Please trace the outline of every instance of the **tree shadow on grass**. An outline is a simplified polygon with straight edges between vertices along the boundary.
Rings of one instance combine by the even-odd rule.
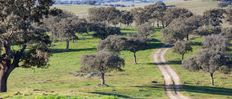
[[[162,84],[155,84],[153,85],[149,85],[137,86],[133,86],[131,87],[144,88],[164,88],[164,85]]]
[[[89,92],[92,94],[96,94],[110,96],[115,96],[119,98],[132,98],[132,97],[125,95],[115,93],[105,92]]]
[[[169,85],[171,86],[167,86],[165,87],[169,89],[166,90],[174,90],[173,88],[175,88],[175,90],[183,91],[194,93],[198,93],[209,94],[219,95],[232,96],[232,88],[226,88],[218,87],[204,86],[200,86],[184,85],[175,86],[173,85]],[[160,84],[159,85],[147,86],[135,86],[133,87],[144,88],[164,88],[165,86]]]
[[[197,86],[187,85],[183,85],[182,87],[182,91],[185,91],[195,93],[199,93],[210,94],[221,95],[232,96],[232,88],[226,88],[218,87],[204,86]]]
[[[123,28],[120,30],[132,31],[137,31],[133,28],[130,28],[126,27],[128,28]]]
[[[232,48],[227,47],[229,48],[225,49],[229,52],[231,52],[232,50]]]
[[[174,61],[170,61],[157,63],[153,63],[156,65],[180,65],[181,63],[181,61],[177,60],[179,61],[175,60]]]
[[[202,46],[203,45],[202,42],[191,42],[191,45],[196,46]]]
[[[152,38],[154,39],[149,39],[148,42],[148,44],[146,48],[144,49],[151,49],[164,48],[169,48],[173,46],[171,45],[167,45],[161,42],[160,40],[156,39]]]
[[[174,60],[172,61],[165,62],[155,63],[145,63],[148,65],[178,65],[179,64],[180,66],[181,62],[180,60]]]
[[[63,49],[52,49],[48,50],[51,52],[49,53],[54,53],[52,54],[57,53],[72,52],[85,51],[93,51],[97,49],[95,48],[84,48],[82,49],[71,49],[67,50]]]

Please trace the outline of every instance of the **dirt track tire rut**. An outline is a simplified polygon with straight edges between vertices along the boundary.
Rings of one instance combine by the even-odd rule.
[[[180,91],[181,85],[182,85],[179,77],[175,71],[167,64],[165,63],[167,62],[164,57],[165,55],[165,54],[169,48],[161,48],[159,49],[158,49],[154,55],[154,63],[157,64],[157,65],[161,72],[164,78],[165,90],[167,96],[171,99],[189,99],[189,97],[187,97],[181,94]]]

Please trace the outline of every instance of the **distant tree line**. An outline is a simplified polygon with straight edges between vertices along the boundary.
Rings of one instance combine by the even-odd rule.
[[[232,1],[230,0],[219,0],[218,5],[220,7],[224,7],[231,6],[232,5]]]

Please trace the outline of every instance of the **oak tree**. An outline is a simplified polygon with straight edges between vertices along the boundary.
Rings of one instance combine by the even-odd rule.
[[[226,49],[228,41],[224,36],[220,35],[208,35],[210,36],[206,36],[204,41],[203,42],[203,48],[214,50],[218,52],[225,52],[227,48]]]
[[[111,52],[105,51],[99,51],[98,53],[94,55],[95,54],[91,55],[86,55],[82,57],[81,63],[82,67],[80,68],[81,72],[96,72],[100,75],[101,83],[100,85],[106,85],[105,80],[105,73],[110,72],[115,70],[118,71],[122,71],[122,67],[124,66],[124,59],[118,56],[118,55]]]
[[[132,15],[133,13],[134,23],[135,21],[136,25],[140,25],[146,22],[148,22],[149,18],[149,16],[147,12],[146,14],[146,10],[142,8],[135,8],[131,10]]]
[[[137,31],[138,29],[138,32],[142,37],[147,38],[149,37],[147,36],[150,36],[154,31],[154,27],[149,23],[145,23],[143,24],[138,26]]]
[[[219,35],[212,35],[206,37],[204,42],[203,43],[203,49],[195,56],[189,59],[184,61],[182,65],[183,65],[183,67],[189,70],[194,71],[202,70],[209,73],[211,78],[211,84],[214,85],[214,73],[217,71],[222,71],[220,72],[226,73],[230,72],[231,68],[228,64],[230,60],[227,53],[226,52],[226,40],[223,36]]]
[[[187,18],[193,16],[193,13],[190,11],[184,8],[169,8],[165,11],[164,18],[166,26],[167,26],[174,20],[178,18]]]
[[[126,41],[125,48],[123,49],[127,50],[131,52],[133,52],[134,58],[134,63],[137,64],[137,58],[136,53],[141,50],[143,50],[147,48],[147,43],[146,39],[142,38],[144,37],[133,36],[135,37],[131,36],[133,37],[128,37]]]
[[[0,23],[1,31],[0,36],[1,34],[0,43],[1,48],[0,67],[0,92],[6,92],[7,90],[7,80],[12,71],[16,69],[14,68],[21,67],[29,68],[32,67],[44,67],[47,65],[48,59],[48,48],[51,42],[50,43],[49,37],[44,30],[43,30],[37,27],[41,23],[40,21],[44,16],[48,15],[50,7],[53,3],[53,1],[51,0],[2,0],[0,3]],[[13,48],[18,47],[17,50]]]
[[[174,52],[179,54],[183,57],[181,58],[183,61],[184,57],[184,56],[187,52],[192,51],[192,48],[190,43],[185,41],[177,41],[174,45],[173,50]]]
[[[165,3],[161,1],[156,2],[155,4],[146,6],[143,8],[146,9],[146,14],[147,12],[150,17],[149,19],[151,20],[152,19],[156,21],[157,25],[158,28],[159,26],[160,21],[164,29],[165,25],[165,19],[164,18],[165,12],[167,8],[167,7]]]
[[[100,41],[100,45],[99,43],[98,48],[99,51],[104,50],[106,50],[114,52],[119,52],[124,49],[126,42],[127,39],[124,37],[115,35],[111,35],[109,36],[105,39]]]
[[[226,12],[226,18],[225,16],[227,23],[228,21],[231,26],[232,24],[232,8],[227,8],[225,14]]]
[[[94,31],[94,32],[93,36],[96,37],[100,38],[102,40],[106,38],[110,35],[117,35],[121,34],[121,31],[119,27],[115,27],[107,26],[103,24],[94,24],[92,28],[91,26],[92,31]]]
[[[232,36],[232,27],[229,27],[222,29],[222,35],[226,37],[227,39],[231,40]]]
[[[213,10],[208,10],[204,12],[203,17],[204,17],[204,21],[205,25],[209,26],[213,26],[211,27],[215,28],[219,26],[221,26],[222,20],[224,18],[223,13],[224,15],[224,10],[222,9],[211,9]]]
[[[67,41],[66,42],[66,46],[65,50],[69,50],[70,40],[74,39],[75,37],[76,39],[76,35],[77,29],[75,28],[79,28],[77,26],[77,21],[75,21],[79,19],[75,17],[67,17],[69,18],[65,18],[61,19],[59,23],[57,23],[57,33],[61,35],[60,39],[63,40]]]
[[[170,44],[174,44],[176,42],[180,40],[184,40],[184,38],[186,38],[188,34],[188,30],[186,33],[186,28],[187,28],[185,24],[182,23],[185,21],[179,18],[175,20],[170,24],[170,25],[163,29],[162,28],[161,34],[162,32],[163,41]]]
[[[230,72],[230,68],[228,64],[228,58],[226,54],[221,52],[218,52],[213,50],[207,49],[202,50],[200,53],[199,52],[196,56],[184,61],[182,65],[185,68],[191,71],[197,71],[202,70],[209,73],[210,75],[211,80],[211,84],[213,85],[215,84],[214,79],[214,74],[216,71],[220,71],[224,73],[226,73]]]
[[[128,26],[133,23],[133,16],[131,12],[127,11],[121,11],[120,21],[123,25],[124,24]]]
[[[223,31],[222,30],[220,26],[215,27],[203,25],[204,26],[199,27],[195,33],[198,35],[202,36],[206,36],[214,34],[219,34]]]
[[[120,15],[121,15],[120,11],[118,10],[114,7],[93,7],[95,8],[90,8],[88,12],[88,16],[89,20],[95,22],[99,22],[108,23],[108,24],[110,23],[114,25],[118,23],[119,23],[120,19]]]

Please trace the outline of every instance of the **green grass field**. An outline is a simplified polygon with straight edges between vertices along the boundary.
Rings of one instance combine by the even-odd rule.
[[[215,86],[211,86],[209,74],[202,71],[198,72],[191,72],[187,70],[186,70],[180,65],[181,63],[181,55],[179,55],[175,53],[174,54],[172,50],[169,50],[166,55],[166,58],[168,62],[176,71],[180,77],[181,81],[185,84],[182,90],[184,94],[192,98],[193,99],[231,99],[232,97],[232,74],[227,75],[217,72],[215,74]],[[185,59],[197,54],[201,48],[202,47],[198,44],[203,41],[203,39],[199,37],[192,39],[193,43],[193,52],[188,53],[185,55]]]
[[[112,72],[107,74],[106,78],[106,82],[110,87],[100,87],[96,85],[100,82],[98,78],[90,78],[75,76],[75,72],[79,70],[80,66],[80,59],[83,55],[96,53],[96,48],[100,40],[85,34],[78,36],[82,39],[70,45],[71,50],[67,52],[64,51],[65,43],[63,42],[54,43],[51,49],[52,53],[49,64],[51,65],[46,69],[29,69],[17,68],[10,76],[8,83],[8,88],[9,92],[0,94],[0,98],[19,99],[68,99],[109,99],[134,98],[157,99],[167,99],[163,86],[163,78],[158,68],[153,63],[152,54],[160,47],[161,41],[160,43],[161,36],[159,30],[151,37],[153,38],[150,49],[144,50],[137,53],[138,63],[136,66],[133,61],[133,53],[124,50],[120,55],[127,61],[123,72]],[[191,72],[184,69],[180,66],[181,60],[180,62],[181,56],[172,52],[170,49],[165,56],[171,66],[176,70],[182,81],[185,85],[183,87],[182,92],[193,99],[232,99],[232,74],[227,75],[217,72],[215,75],[215,86],[210,86],[210,79],[209,74],[202,72]],[[202,14],[206,10],[216,8],[216,1],[206,1],[192,0],[190,1],[185,1],[173,3],[167,3],[170,5],[175,5],[179,7],[187,8],[197,14]],[[86,15],[89,7],[90,8],[94,6],[81,5],[57,5],[54,6],[66,10],[79,15]],[[200,38],[194,38],[192,42],[196,42],[193,47],[193,52],[186,54],[186,58],[190,57],[198,52],[201,47],[199,43],[204,39]],[[134,28],[130,29],[123,29],[122,31],[126,34],[134,32]],[[124,10],[128,10],[132,8],[124,7],[126,8],[118,8]],[[157,81],[157,84],[152,84],[152,81]]]
[[[70,50],[68,53],[63,50],[65,47],[65,42],[55,43],[51,50],[53,54],[50,59],[50,65],[48,69],[25,69],[19,68],[14,71],[10,76],[8,83],[9,92],[4,94],[0,94],[1,97],[6,98],[12,98],[19,99],[24,98],[28,99],[30,98],[43,99],[43,98],[47,99],[53,97],[65,97],[71,99],[67,97],[70,96],[84,98],[97,98],[101,99],[122,98],[148,98],[152,99],[156,98],[161,99],[167,99],[163,87],[163,81],[162,76],[157,67],[154,66],[152,60],[152,54],[155,50],[155,48],[159,46],[160,42],[155,41],[151,43],[153,48],[147,50],[141,51],[137,53],[138,59],[139,64],[135,65],[133,62],[133,53],[125,51],[121,53],[121,57],[125,58],[126,64],[123,72],[114,72],[108,73],[106,77],[106,81],[109,87],[98,87],[99,79],[97,78],[90,78],[75,76],[72,74],[79,70],[80,66],[80,60],[81,56],[87,54],[96,53],[96,48],[98,44],[99,39],[86,35],[78,36],[83,40],[78,40],[77,43],[71,43]],[[121,30],[124,32],[133,32],[133,30],[129,29],[127,30]],[[152,81],[157,81],[157,84],[152,84]]]

